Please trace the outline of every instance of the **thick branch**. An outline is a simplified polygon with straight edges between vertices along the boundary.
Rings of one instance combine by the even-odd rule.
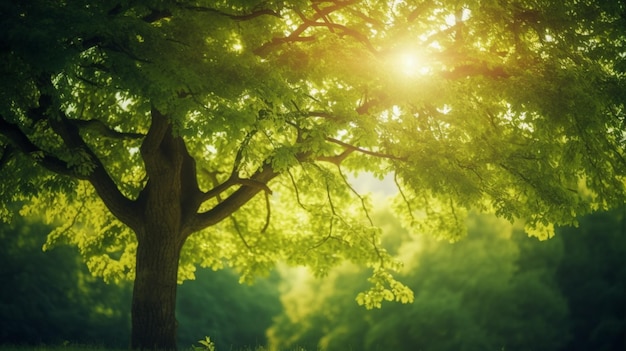
[[[262,9],[254,11],[248,14],[241,14],[239,15],[226,13],[216,9],[212,8],[205,7],[199,6],[186,6],[183,8],[190,10],[201,12],[208,12],[218,14],[229,18],[238,21],[244,21],[253,19],[264,15],[268,15],[276,17],[281,18],[281,14],[275,11],[268,9]]]
[[[113,139],[120,139],[124,140],[131,139],[139,139],[145,136],[139,133],[123,132],[117,131],[111,128],[101,121],[96,119],[84,120],[78,119],[73,119],[68,121],[78,127],[82,130],[86,130],[97,133],[101,136]]]
[[[267,183],[278,175],[268,163],[261,168],[251,177],[247,181],[238,180],[244,184],[237,190],[210,210],[197,215],[193,224],[190,228],[192,232],[198,231],[207,227],[218,223],[232,214],[248,202],[257,194],[261,191],[268,191]]]
[[[160,113],[156,108],[152,107],[151,112],[151,124],[147,134],[140,148],[145,164],[147,173],[149,174],[157,171],[159,167],[158,163],[149,161],[155,159],[154,155],[158,152],[162,142],[166,134],[170,129],[171,127],[167,117]]]
[[[34,144],[22,131],[17,125],[7,122],[2,115],[0,118],[0,131],[9,141],[15,149],[24,154],[32,156],[41,166],[52,172],[63,175],[70,176],[80,179],[68,166],[66,162],[49,154]],[[5,154],[8,152],[5,149]],[[3,159],[6,157],[3,154]]]
[[[60,136],[68,150],[81,150],[88,154],[93,166],[93,170],[86,174],[80,175],[68,169],[64,161],[65,170],[61,170],[56,162],[52,165],[57,173],[72,176],[79,179],[85,179],[89,181],[95,189],[101,199],[114,216],[132,228],[137,228],[138,223],[135,211],[134,201],[127,198],[122,194],[113,180],[109,175],[101,161],[85,142],[80,135],[79,129],[70,123],[63,111],[57,110],[58,116],[41,115],[39,119],[47,119],[52,129]],[[52,111],[56,109],[52,104],[52,100],[47,94],[43,93],[40,99],[38,108],[30,111],[31,114],[41,114],[45,111]],[[40,83],[45,89],[41,91],[50,91],[54,89],[49,80],[41,80]],[[49,162],[55,161],[52,158]]]
[[[225,181],[219,184],[214,186],[213,188],[202,194],[202,202],[204,202],[217,197],[220,202],[220,195],[228,189],[236,184],[235,178],[232,176]],[[217,182],[216,178],[215,180],[216,184]]]

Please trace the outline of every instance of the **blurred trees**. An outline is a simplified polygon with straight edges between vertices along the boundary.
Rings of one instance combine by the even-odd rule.
[[[197,345],[197,341],[205,336],[210,336],[214,342],[218,351],[225,350],[236,350],[266,344],[266,330],[271,326],[272,318],[280,312],[281,307],[278,295],[277,282],[279,278],[276,274],[264,279],[259,279],[252,285],[240,284],[237,276],[232,270],[214,271],[207,269],[202,269],[196,272],[197,279],[185,282],[179,289],[177,308],[177,319],[179,323],[178,334],[178,343],[180,348],[187,348],[193,345]]]
[[[571,331],[573,338],[564,350],[573,351],[593,350],[597,351],[624,350],[626,345],[626,206],[621,209],[589,216],[582,219],[580,228],[563,228],[557,237],[563,241],[565,254],[557,270],[557,282],[568,301],[570,312]]]
[[[299,345],[311,350],[319,348],[326,350],[436,350],[619,350],[624,341],[624,283],[626,279],[623,257],[626,253],[626,243],[623,211],[592,215],[583,219],[580,228],[560,228],[555,238],[541,242],[503,221],[484,216],[470,216],[468,236],[455,244],[435,240],[428,236],[409,239],[406,232],[396,231],[386,237],[387,248],[398,253],[407,264],[401,278],[415,291],[415,302],[409,306],[390,305],[380,310],[364,310],[358,307],[353,298],[367,272],[348,266],[331,273],[327,279],[320,281],[305,278],[291,285],[282,298],[285,310],[269,332],[272,347],[283,349]],[[405,238],[401,245],[398,237]]]
[[[123,280],[115,284],[107,284],[90,273],[76,249],[68,245],[58,245],[47,252],[42,252],[42,247],[51,228],[35,219],[16,217],[12,224],[0,224],[0,277],[2,284],[0,290],[0,344],[31,345],[41,344],[60,345],[65,342],[85,344],[116,348],[127,348],[129,343],[131,283]],[[265,343],[265,330],[270,326],[273,315],[278,313],[280,308],[276,286],[272,281],[278,278],[259,279],[254,286],[241,285],[232,271],[227,270],[215,272],[205,268],[196,272],[198,280],[186,282],[179,290],[178,300],[179,344],[182,348],[188,348],[206,335],[214,340],[219,350],[224,350]]]
[[[130,321],[129,311],[131,291],[129,282],[116,285],[106,285],[102,280],[91,275],[75,248],[61,244],[48,252],[43,252],[42,247],[50,228],[39,221],[17,217],[11,224],[0,223],[0,277],[2,284],[0,291],[0,344],[60,344],[65,341],[93,344],[114,347],[125,347],[129,344],[128,332]]]

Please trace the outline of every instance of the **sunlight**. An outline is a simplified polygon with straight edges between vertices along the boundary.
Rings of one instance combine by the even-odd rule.
[[[140,148],[138,147],[132,147],[128,149],[129,154],[132,156],[133,156],[139,153],[140,152]]]
[[[239,53],[243,51],[244,47],[242,43],[241,38],[237,35],[232,33],[229,39],[227,39],[228,46],[229,44],[228,50],[232,52]]]
[[[399,73],[406,77],[412,78],[418,76],[428,75],[433,69],[427,65],[423,56],[418,53],[414,51],[404,51],[397,54],[392,61],[395,70]]]
[[[238,53],[241,53],[243,50],[243,46],[239,40],[237,40],[231,45],[230,50],[230,51]]]
[[[405,73],[410,74],[413,72],[417,71],[418,62],[417,58],[413,55],[408,53],[402,55],[401,59],[403,70]]]
[[[445,22],[448,27],[456,25],[459,22],[466,21],[470,18],[471,12],[468,8],[463,8],[459,13],[453,14],[448,14],[445,18]]]

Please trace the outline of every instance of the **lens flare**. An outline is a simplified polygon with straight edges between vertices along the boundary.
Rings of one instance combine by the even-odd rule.
[[[426,75],[431,72],[431,68],[426,64],[424,59],[417,53],[410,52],[406,52],[398,55],[397,62],[399,71],[404,75],[409,77],[413,77],[421,75]]]

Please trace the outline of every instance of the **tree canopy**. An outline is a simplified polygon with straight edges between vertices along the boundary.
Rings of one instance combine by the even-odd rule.
[[[372,205],[367,196],[356,192],[348,180],[351,173],[392,174],[399,191],[396,209],[411,228],[455,240],[464,234],[466,212],[473,210],[526,221],[529,234],[551,237],[554,224],[573,224],[578,215],[623,204],[625,197],[624,123],[626,14],[623,2],[530,0],[513,2],[487,1],[211,1],[175,0],[34,1],[1,3],[0,71],[4,78],[0,84],[0,217],[11,219],[11,202],[29,201],[21,212],[43,211],[59,228],[49,235],[48,246],[64,236],[79,247],[91,271],[110,280],[135,278],[133,309],[133,328],[153,335],[133,335],[133,347],[172,347],[175,326],[173,308],[154,310],[155,304],[174,306],[176,283],[192,276],[195,264],[216,269],[233,265],[245,280],[268,271],[276,261],[310,266],[321,276],[343,259],[373,267],[372,287],[357,300],[371,308],[385,299],[412,300],[412,293],[389,274],[400,266],[380,245],[380,232],[369,215]]]

